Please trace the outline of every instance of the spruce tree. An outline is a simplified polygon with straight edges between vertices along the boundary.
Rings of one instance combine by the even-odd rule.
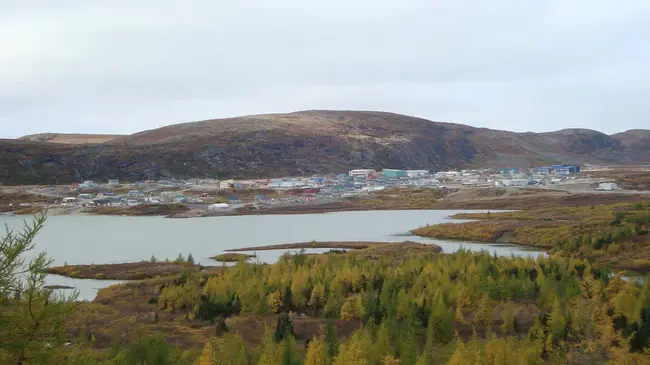
[[[0,241],[0,364],[59,364],[64,355],[61,350],[66,337],[65,321],[76,308],[72,302],[76,299],[76,295],[66,297],[44,288],[46,275],[45,270],[53,261],[42,252],[29,262],[24,256],[35,249],[34,239],[46,221],[46,215],[37,215],[31,224],[26,223],[20,232],[8,229]]]

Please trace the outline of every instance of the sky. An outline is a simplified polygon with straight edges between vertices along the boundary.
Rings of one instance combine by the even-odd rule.
[[[180,122],[263,113],[279,113],[315,109],[380,110],[494,129],[541,132],[569,128],[594,128],[609,134],[636,128],[650,129],[650,0],[555,0],[533,1],[509,0],[250,0],[230,1],[122,0],[100,1],[72,0],[0,0],[0,138],[13,138],[29,134],[47,132],[127,134]]]

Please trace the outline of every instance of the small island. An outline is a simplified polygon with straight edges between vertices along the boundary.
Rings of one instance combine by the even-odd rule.
[[[116,280],[137,280],[174,275],[177,275],[186,270],[201,269],[200,266],[185,262],[157,262],[143,261],[141,262],[135,262],[112,264],[69,265],[51,267],[45,270],[49,274],[53,274],[67,277],[85,279]]]
[[[428,255],[441,253],[442,249],[440,246],[433,244],[426,244],[409,241],[401,242],[308,242],[285,244],[261,246],[224,250],[228,252],[255,251],[274,250],[309,249],[331,249],[330,253],[344,253],[361,256],[365,258],[376,259],[386,257],[404,257],[416,255]]]
[[[252,254],[234,253],[225,253],[223,254],[216,255],[212,257],[211,258],[211,259],[216,261],[223,262],[238,262],[244,260],[244,261],[257,256]]]

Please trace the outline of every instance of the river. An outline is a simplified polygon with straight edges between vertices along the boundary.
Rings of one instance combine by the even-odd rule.
[[[455,252],[462,247],[471,250],[487,250],[498,255],[536,256],[545,254],[523,246],[490,244],[421,238],[410,234],[409,230],[429,224],[452,222],[448,217],[454,214],[469,211],[410,210],[406,211],[374,211],[342,212],[319,214],[234,216],[184,219],[171,219],[155,217],[85,216],[81,215],[51,216],[36,239],[36,252],[45,251],[53,258],[55,265],[115,263],[131,261],[147,260],[153,255],[160,260],[176,258],[180,252],[185,256],[191,253],[197,262],[203,265],[219,265],[208,258],[227,249],[309,241],[374,241],[391,242],[408,240],[440,245],[445,253]],[[53,275],[48,277],[48,284],[68,285],[77,288],[80,299],[92,300],[98,289],[119,282],[110,280],[71,279]],[[26,217],[0,215],[0,224],[6,224],[11,228],[19,228]],[[258,261],[274,262],[285,250],[256,252]],[[310,252],[321,252],[327,250],[310,250]]]

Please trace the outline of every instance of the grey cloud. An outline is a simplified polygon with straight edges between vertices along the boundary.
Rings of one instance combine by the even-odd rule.
[[[286,112],[304,109],[362,109],[383,110],[484,127],[522,131],[545,131],[570,127],[592,128],[610,133],[633,128],[649,128],[650,110],[645,99],[650,81],[650,2],[642,0],[609,1],[599,0],[527,2],[512,0],[488,2],[478,0],[344,1],[202,1],[180,2],[170,0],[91,2],[68,0],[54,6],[45,1],[17,2],[0,12],[0,138],[47,131],[101,133],[129,133],[178,122],[255,113]]]

